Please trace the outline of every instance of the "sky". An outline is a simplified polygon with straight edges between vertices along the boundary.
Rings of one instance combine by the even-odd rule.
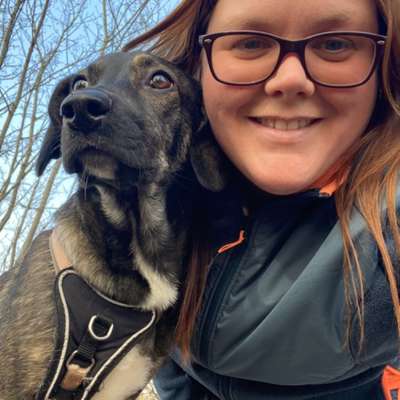
[[[9,103],[11,103],[15,94],[24,58],[28,48],[31,32],[28,25],[30,18],[30,12],[29,5],[34,4],[38,5],[42,4],[43,0],[29,0],[25,3],[26,7],[21,14],[21,20],[12,42],[12,47],[9,53],[9,62],[4,64],[0,73],[0,88],[3,93],[7,93]],[[68,6],[63,2],[54,1],[49,4],[52,4],[50,21],[53,21],[46,29],[42,43],[42,54],[51,49],[63,27],[63,23],[67,20]],[[52,210],[58,208],[66,199],[74,185],[74,179],[60,172],[55,190],[48,206]],[[0,230],[0,257],[7,247],[18,224],[18,218],[23,211],[16,209],[4,230]],[[88,37],[96,32],[91,30],[91,24],[83,29],[79,24],[72,39],[78,52],[88,41]],[[69,72],[64,71],[44,86],[41,105],[42,113],[46,115],[47,104],[50,94],[60,78]],[[70,4],[82,1],[87,1],[87,7],[79,12],[81,18],[98,14],[101,3],[99,0],[70,0]],[[178,4],[179,0],[153,0],[162,2],[157,11],[166,14]],[[63,68],[70,60],[61,52],[54,61],[51,71]],[[0,155],[0,172],[4,172],[3,176],[7,176],[7,168],[11,160],[3,151]],[[16,116],[9,131],[18,130],[22,123]],[[10,198],[6,198],[0,206],[0,220]],[[6,112],[0,113],[0,131],[4,124]],[[32,173],[26,180],[29,186],[37,178]],[[37,59],[32,64],[31,71],[35,75],[37,66]],[[47,126],[48,122],[45,117],[37,125],[41,124]],[[5,103],[0,96],[0,109],[4,109]],[[82,67],[92,60],[85,59],[81,63]],[[134,4],[135,0],[130,0],[124,4]],[[115,5],[119,3],[110,0],[109,4]],[[37,145],[41,142],[43,133],[41,133]],[[129,38],[129,33],[124,39],[124,44]],[[18,199],[20,204],[24,203],[24,199]],[[32,20],[38,22],[38,15]],[[74,57],[76,53],[71,53],[70,57]],[[12,139],[9,146],[13,145]],[[8,17],[3,14],[4,19]],[[109,22],[111,25],[111,16]]]

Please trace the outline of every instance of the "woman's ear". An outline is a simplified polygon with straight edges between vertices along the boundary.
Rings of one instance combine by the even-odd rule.
[[[62,118],[60,114],[60,106],[65,97],[67,97],[70,91],[70,76],[58,83],[50,99],[48,108],[48,112],[50,119],[50,123],[41,146],[36,166],[36,172],[38,176],[41,176],[51,159],[58,159],[61,155],[61,138]]]
[[[215,139],[208,121],[204,121],[199,129],[194,135],[190,153],[190,158],[193,169],[198,180],[203,187],[211,191],[215,192],[223,190],[227,183],[227,166],[226,159]]]

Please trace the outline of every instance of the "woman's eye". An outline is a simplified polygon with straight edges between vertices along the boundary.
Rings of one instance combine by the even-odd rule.
[[[279,52],[279,43],[272,39],[272,38],[256,36],[240,37],[239,39],[236,35],[222,37],[221,43],[221,49],[228,51],[230,56],[239,59],[244,59],[248,60],[253,59],[257,59],[261,57],[270,56],[275,56],[277,51]],[[222,42],[223,39],[226,43]]]
[[[243,50],[247,51],[258,50],[267,49],[272,46],[265,40],[263,40],[259,38],[248,38],[250,39],[245,39],[238,42],[234,45],[234,48],[238,50]]]
[[[86,88],[88,87],[88,82],[86,80],[82,79],[79,79],[74,82],[72,87],[73,91],[74,91]]]
[[[153,74],[148,83],[149,86],[154,89],[163,90],[171,88],[174,84],[173,80],[166,74],[164,73],[158,72],[158,73]]]
[[[348,50],[351,50],[355,48],[354,44],[349,40],[338,38],[327,38],[325,39],[320,41],[316,43],[313,47],[319,50],[328,52],[335,53]]]

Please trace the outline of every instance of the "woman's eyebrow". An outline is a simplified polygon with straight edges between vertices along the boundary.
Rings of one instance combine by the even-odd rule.
[[[350,28],[353,30],[357,30],[363,27],[364,25],[363,21],[352,14],[350,9],[348,12],[338,12],[334,14],[331,13],[325,16],[319,14],[313,18],[309,18],[305,25],[308,32],[309,33]],[[236,15],[224,21],[224,30],[255,30],[269,32],[273,33],[278,32],[281,25],[280,19],[269,19],[261,17],[245,18],[239,15]]]
[[[352,29],[357,30],[361,22],[358,18],[354,18],[350,13],[340,13],[336,14],[319,17],[314,20],[309,19],[309,26],[311,30],[317,31],[321,31],[325,30],[326,31],[351,27]]]

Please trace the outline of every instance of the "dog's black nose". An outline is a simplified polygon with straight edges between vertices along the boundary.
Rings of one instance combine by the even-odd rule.
[[[75,130],[85,132],[85,133],[97,128],[105,117],[111,110],[111,98],[103,91],[96,89],[81,89],[65,98],[60,107],[60,114],[67,122],[70,127]]]

